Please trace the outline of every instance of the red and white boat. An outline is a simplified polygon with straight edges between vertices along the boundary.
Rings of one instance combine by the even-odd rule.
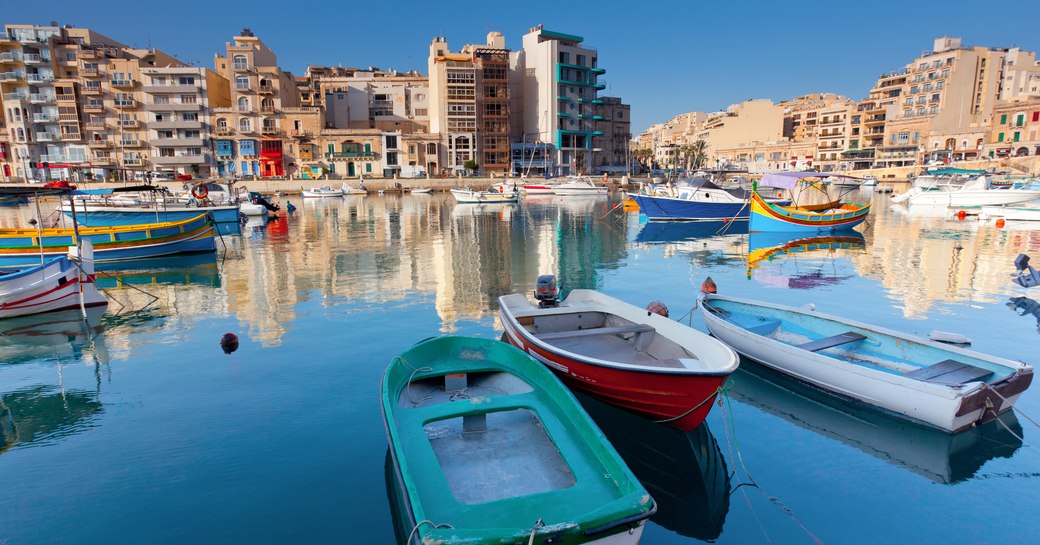
[[[0,318],[23,316],[60,310],[107,305],[107,300],[95,289],[93,246],[89,240],[82,240],[82,247],[70,247],[70,255],[51,258],[36,266],[24,267],[0,267]]]
[[[673,320],[591,290],[573,290],[564,301],[556,302],[555,278],[542,276],[535,294],[540,303],[532,303],[523,293],[499,297],[501,320],[509,341],[551,369],[569,386],[583,391],[605,402],[687,431],[695,428],[705,419],[721,386],[738,367],[739,359],[735,352],[716,339]]]
[[[522,192],[526,195],[546,195],[553,194],[555,189],[559,184],[541,183],[542,184],[533,183],[529,183],[522,186]]]

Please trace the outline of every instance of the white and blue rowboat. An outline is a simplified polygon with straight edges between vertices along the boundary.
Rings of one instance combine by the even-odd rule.
[[[171,207],[120,206],[97,204],[77,204],[75,208],[76,220],[81,226],[111,226],[182,221],[190,219],[202,214],[208,214],[214,223],[238,223],[240,208],[237,204],[224,206],[190,207],[181,206]],[[62,204],[60,210],[68,218],[72,217],[73,211],[69,204]]]
[[[69,247],[69,254],[51,258],[35,266],[11,268],[0,268],[0,318],[9,318],[70,309],[84,309],[91,307],[107,305],[107,300],[95,288],[93,248],[89,241],[83,241],[83,248]]]
[[[809,310],[707,294],[700,305],[700,311],[711,333],[745,357],[827,392],[948,433],[957,433],[993,419],[1010,409],[1031,383],[1033,372],[1029,365],[968,350],[891,330]]]

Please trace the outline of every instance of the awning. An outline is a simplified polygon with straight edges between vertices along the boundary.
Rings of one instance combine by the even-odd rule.
[[[832,173],[826,173],[814,171],[805,171],[801,172],[782,172],[767,174],[763,176],[759,183],[762,186],[786,189],[794,189],[799,180],[809,178],[829,178],[860,179],[855,177]]]
[[[978,175],[985,174],[986,170],[977,170],[953,168],[942,168],[944,169],[929,170],[927,174],[940,175],[951,175],[955,174],[972,175]]]

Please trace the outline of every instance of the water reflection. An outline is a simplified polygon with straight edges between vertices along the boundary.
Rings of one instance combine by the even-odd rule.
[[[680,535],[706,541],[716,540],[721,534],[729,508],[730,480],[725,460],[706,422],[691,432],[683,432],[672,427],[651,423],[635,415],[600,402],[577,392],[576,396],[656,502],[658,509],[651,521]]]
[[[648,222],[644,224],[635,238],[635,242],[648,244],[659,243],[671,243],[710,238],[726,235],[740,235],[748,233],[748,222],[698,221],[696,222]]]
[[[71,360],[107,364],[109,357],[104,337],[100,335],[103,329],[102,317],[106,311],[105,307],[94,307],[86,309],[86,316],[79,310],[71,310],[0,320],[0,365],[37,361],[42,358],[60,361]]]
[[[89,428],[91,419],[103,411],[102,404],[96,399],[96,393],[82,390],[64,389],[57,386],[39,385],[0,394],[0,454],[17,445],[26,446],[46,444]]]
[[[811,289],[826,285],[832,285],[854,276],[854,270],[839,274],[834,258],[864,250],[866,246],[864,236],[855,230],[844,233],[831,235],[810,237],[795,233],[751,233],[748,237],[747,276],[771,286],[798,289]],[[790,263],[795,267],[794,271],[783,271],[782,263]],[[775,261],[782,265],[768,269],[763,265]],[[799,261],[805,262],[804,266],[799,266]]]
[[[1011,457],[1022,445],[1022,428],[1012,411],[1000,416],[1011,432],[995,421],[955,435],[928,429],[844,401],[751,363],[743,362],[731,379],[731,395],[735,401],[753,406],[797,426],[856,448],[874,457],[942,484],[953,484],[970,478],[990,459]]]
[[[1033,316],[1037,321],[1037,332],[1040,333],[1040,302],[1027,297],[1011,297],[1006,304],[1007,307],[1020,316]]]

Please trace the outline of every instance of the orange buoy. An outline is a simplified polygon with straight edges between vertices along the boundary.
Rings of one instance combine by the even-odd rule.
[[[702,284],[700,290],[704,293],[717,294],[717,286],[709,275]]]
[[[1005,224],[1005,219],[1003,218],[998,218],[995,223],[997,228],[1004,228]]]
[[[963,210],[959,210],[961,211],[958,211],[956,216],[958,220],[964,220],[966,217],[966,212]]]
[[[654,313],[660,315],[664,317],[669,317],[669,311],[666,305],[662,302],[658,300],[654,300],[646,306],[647,313]]]

